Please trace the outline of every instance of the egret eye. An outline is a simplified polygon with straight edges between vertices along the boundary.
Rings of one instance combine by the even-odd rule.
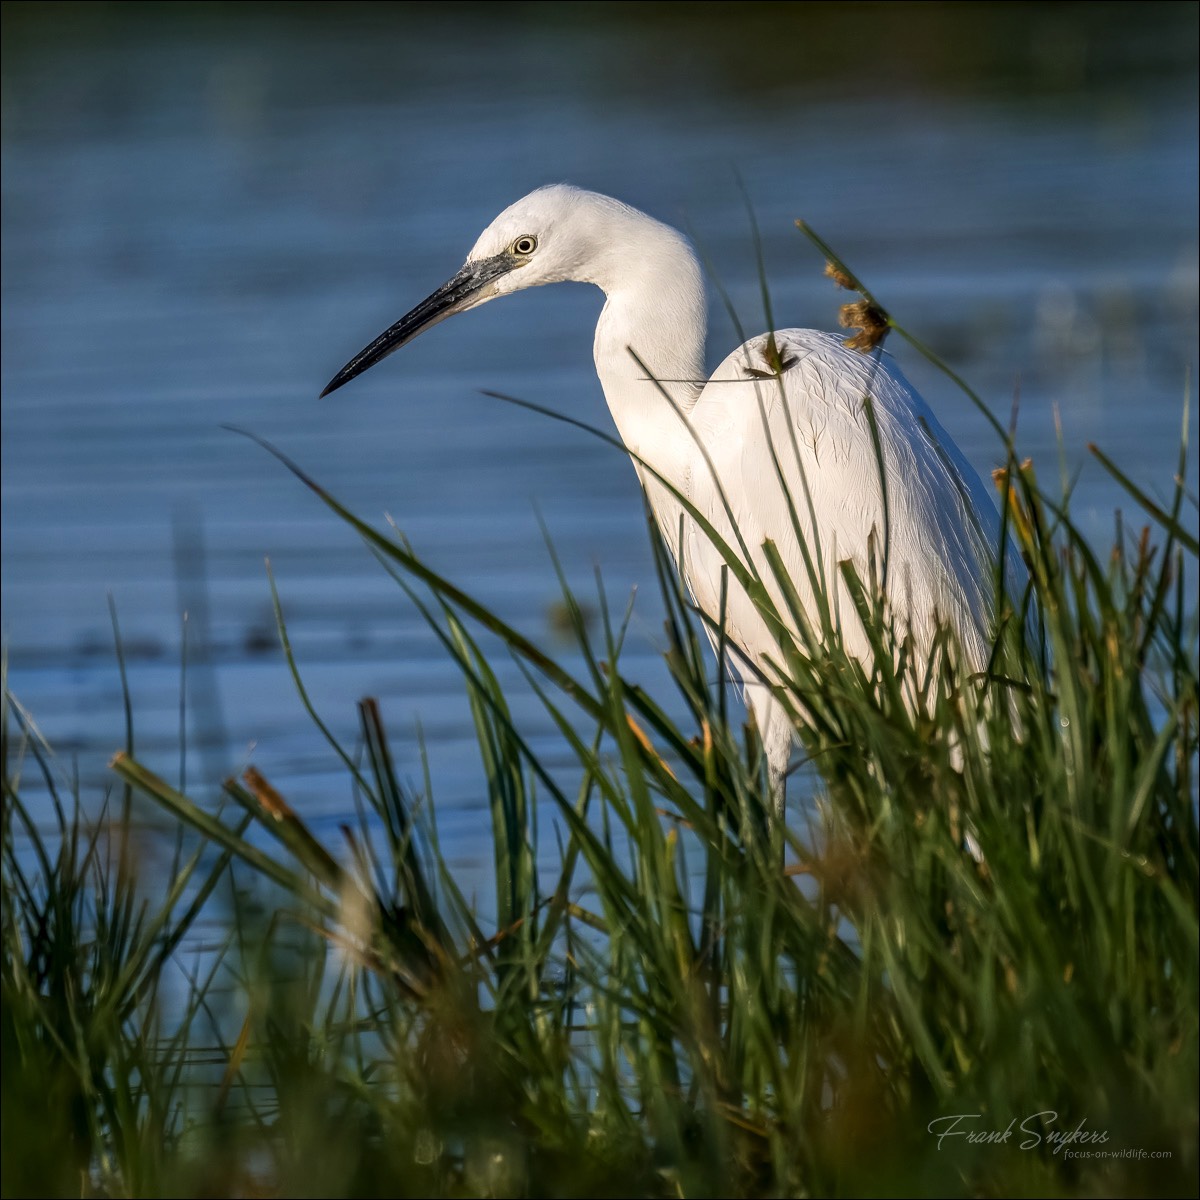
[[[512,245],[512,251],[515,255],[522,256],[527,256],[533,253],[537,246],[537,239],[532,235],[525,235],[518,238]]]

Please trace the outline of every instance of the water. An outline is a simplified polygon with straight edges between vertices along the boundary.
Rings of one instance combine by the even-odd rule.
[[[840,300],[792,221],[806,217],[901,318],[1005,413],[1019,389],[1021,443],[1048,479],[1058,471],[1057,407],[1068,473],[1080,468],[1074,511],[1099,542],[1110,536],[1112,508],[1131,506],[1084,451],[1094,440],[1157,495],[1168,489],[1197,333],[1197,128],[1194,6],[1088,6],[868,6],[857,25],[836,6],[699,6],[685,24],[680,6],[416,6],[85,6],[64,27],[56,5],[6,8],[3,157],[3,621],[11,687],[85,784],[104,782],[107,757],[124,739],[107,595],[113,595],[128,656],[138,755],[173,780],[179,776],[181,612],[189,611],[188,780],[199,795],[251,760],[317,825],[345,820],[351,801],[343,770],[309,724],[277,649],[264,558],[269,554],[307,686],[328,723],[353,742],[357,697],[379,696],[405,778],[421,780],[419,725],[430,760],[444,847],[464,867],[479,860],[484,800],[461,683],[415,612],[353,535],[259,447],[221,427],[232,423],[271,440],[365,519],[391,514],[429,561],[523,630],[552,645],[557,586],[537,518],[542,513],[572,584],[590,596],[597,564],[616,605],[642,584],[625,669],[652,688],[662,683],[660,615],[634,474],[626,460],[578,431],[481,395],[494,388],[609,427],[589,348],[600,296],[584,286],[536,291],[441,326],[328,401],[316,393],[352,353],[450,274],[495,212],[536,185],[561,179],[614,194],[690,230],[750,334],[765,326],[743,186],[760,225],[778,322],[830,328]],[[981,473],[998,461],[994,437],[961,396],[900,345],[900,361]],[[552,728],[511,668],[515,712],[535,745],[559,760]],[[710,364],[738,341],[714,292]]]

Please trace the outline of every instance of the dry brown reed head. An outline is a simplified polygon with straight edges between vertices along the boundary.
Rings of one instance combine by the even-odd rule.
[[[846,290],[857,291],[861,290],[859,283],[844,267],[831,261],[827,261],[824,271],[825,276],[830,278],[840,287]]]
[[[888,333],[890,328],[887,316],[882,310],[867,300],[863,300],[842,306],[839,312],[839,324],[844,328],[858,330],[852,337],[845,339],[844,344],[851,349],[868,352],[881,345]]]

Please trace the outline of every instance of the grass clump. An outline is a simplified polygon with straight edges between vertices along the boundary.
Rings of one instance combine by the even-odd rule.
[[[1001,611],[988,670],[967,677],[948,628],[921,659],[895,631],[879,588],[845,568],[845,584],[877,651],[871,665],[846,655],[829,614],[790,612],[787,577],[759,578],[725,545],[729,573],[779,629],[779,678],[818,794],[802,829],[775,822],[761,747],[714,675],[705,633],[656,538],[670,668],[683,705],[645,694],[620,668],[626,620],[598,596],[598,633],[565,582],[562,607],[579,666],[569,669],[424,563],[400,537],[370,528],[288,464],[364,540],[427,619],[462,674],[474,717],[496,856],[488,919],[462,895],[439,850],[433,804],[400,785],[378,704],[361,702],[359,748],[340,746],[358,815],[326,846],[261,773],[225,782],[222,806],[197,804],[124,750],[113,763],[125,791],[91,824],[59,789],[49,751],[19,708],[5,711],[2,909],[3,1193],[395,1195],[1166,1194],[1194,1192],[1197,1158],[1197,739],[1196,540],[1184,523],[1183,464],[1170,505],[1156,505],[1106,462],[1151,521],[1099,557],[1072,525],[1066,500],[1052,502],[1012,455],[1001,482],[1006,522],[1029,582]],[[569,748],[574,772],[550,772],[516,724],[486,645],[514,655]],[[166,876],[136,871],[132,793],[153,798],[183,829]],[[21,797],[24,760],[42,772],[55,822],[45,833]],[[206,912],[221,933],[185,970],[178,950]],[[277,598],[284,650],[304,694]]]

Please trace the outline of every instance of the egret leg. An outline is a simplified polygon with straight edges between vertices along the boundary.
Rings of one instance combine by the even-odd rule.
[[[772,801],[772,819],[781,821],[785,819],[786,792],[786,774],[795,740],[795,732],[788,712],[762,683],[753,683],[745,685],[745,697],[747,706],[753,714],[767,761],[768,778]]]

